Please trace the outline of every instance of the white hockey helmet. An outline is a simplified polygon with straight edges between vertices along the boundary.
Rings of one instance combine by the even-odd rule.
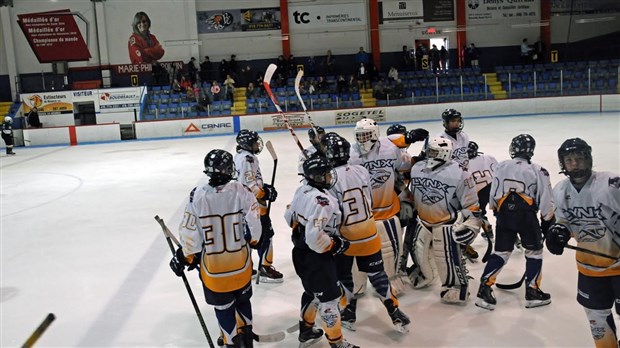
[[[5,122],[7,122],[12,123],[13,119],[9,116],[5,116],[4,121]]]
[[[364,118],[356,123],[355,132],[355,136],[356,142],[359,147],[361,153],[364,154],[368,153],[379,138],[379,127],[375,120]]]
[[[426,152],[427,160],[426,167],[429,168],[434,169],[450,161],[452,156],[453,150],[452,142],[446,138],[437,137],[430,140],[427,147]]]

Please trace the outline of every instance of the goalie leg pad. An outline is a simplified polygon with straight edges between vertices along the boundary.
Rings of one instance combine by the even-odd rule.
[[[432,231],[433,235],[433,249],[439,277],[440,277],[442,284],[441,298],[443,303],[457,303],[464,304],[468,298],[468,285],[467,272],[462,262],[462,256],[460,246],[453,240],[452,225],[444,225],[433,227]]]
[[[599,310],[584,308],[587,317],[590,324],[591,333],[596,347],[615,347],[617,344],[616,328],[613,316],[610,309],[599,309]]]
[[[432,247],[432,232],[425,227],[422,223],[418,223],[414,234],[413,255],[414,266],[408,271],[408,275],[414,288],[422,288],[431,284],[437,275],[437,268],[435,262],[434,256],[431,252]]]

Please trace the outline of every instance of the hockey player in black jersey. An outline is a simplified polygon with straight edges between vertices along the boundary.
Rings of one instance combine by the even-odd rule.
[[[15,155],[15,152],[13,152],[14,142],[14,138],[12,124],[13,120],[10,116],[6,116],[3,123],[2,128],[2,138],[4,141],[6,145],[6,154],[10,156],[11,155]]]

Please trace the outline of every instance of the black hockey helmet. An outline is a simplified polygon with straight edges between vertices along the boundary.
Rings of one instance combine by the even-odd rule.
[[[350,150],[351,146],[349,142],[344,138],[335,133],[328,133],[334,136],[326,136],[322,142],[325,153],[326,158],[330,160],[335,166],[339,166],[347,163],[350,157]]]
[[[333,172],[333,168],[328,159],[321,156],[312,156],[303,163],[303,168],[304,176],[309,185],[321,189],[330,189],[336,181],[335,174]],[[331,173],[331,179],[329,179],[327,175]]]
[[[462,130],[464,126],[464,122],[462,116],[460,112],[454,109],[447,109],[442,112],[441,118],[442,117],[444,129],[445,129],[447,133],[456,133]],[[458,128],[453,129],[449,129],[448,126],[449,121],[455,119],[459,119],[460,123],[458,127]]]
[[[394,134],[406,134],[407,130],[406,127],[400,124],[393,124],[389,126],[386,132],[386,133],[388,136]]]
[[[520,134],[512,139],[509,149],[510,157],[513,158],[517,157],[525,159],[529,161],[533,155],[535,149],[536,143],[534,139],[531,135],[527,134]]]
[[[237,150],[242,149],[250,152],[255,154],[259,154],[263,148],[263,142],[261,138],[256,131],[249,130],[245,129],[241,129],[236,138],[237,145]],[[258,142],[258,149],[254,150],[254,144]]]
[[[593,164],[592,157],[592,148],[583,140],[579,138],[572,138],[564,141],[557,151],[558,155],[559,165],[562,173],[573,179],[589,178],[591,174]],[[564,161],[564,157],[570,154],[578,154],[583,155],[588,162],[588,168],[579,170],[575,170],[568,172],[565,167]]]
[[[471,159],[475,158],[476,157],[480,154],[484,154],[483,153],[478,151],[479,147],[477,143],[473,141],[470,141],[468,145],[468,151],[467,149],[468,158]]]
[[[233,179],[236,173],[235,166],[232,154],[224,150],[218,149],[213,149],[204,157],[204,166],[205,168],[204,173],[210,177],[209,184],[212,186],[217,186],[222,185]]]

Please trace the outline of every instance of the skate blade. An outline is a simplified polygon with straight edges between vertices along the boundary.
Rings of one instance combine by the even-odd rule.
[[[478,299],[475,303],[476,306],[490,311],[493,311],[495,307],[495,305],[487,303],[487,302],[481,299]]]
[[[408,325],[404,325],[401,323],[396,323],[398,324],[394,324],[396,328],[399,333],[408,333],[409,331]]]
[[[548,305],[551,303],[551,299],[547,300],[526,300],[525,308],[534,308],[543,306]]]
[[[281,283],[283,282],[283,278],[275,279],[262,276],[260,278],[260,283]]]
[[[304,342],[300,342],[299,344],[299,348],[305,348],[310,346],[318,342],[322,339],[322,336]]]
[[[356,328],[355,323],[348,322],[342,321],[341,324],[342,327],[345,328],[350,331],[356,331]]]

